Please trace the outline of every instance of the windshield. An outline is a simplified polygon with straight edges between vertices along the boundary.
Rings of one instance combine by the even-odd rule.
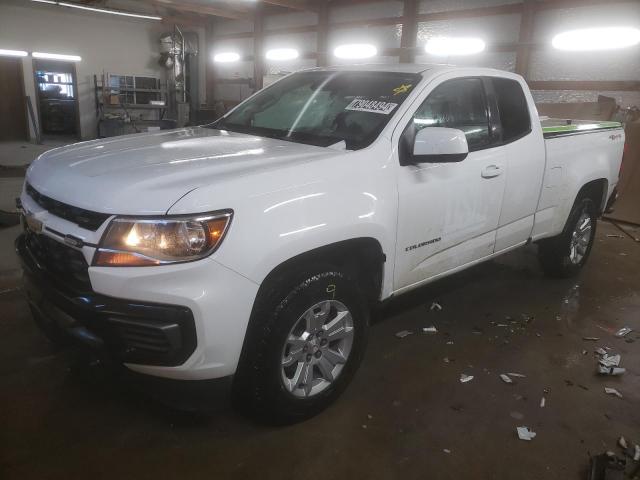
[[[419,74],[383,72],[350,72],[313,71],[297,73],[285,78],[246,101],[227,116],[208,127],[327,147],[344,141],[347,149],[353,150],[366,147],[376,139],[400,104],[404,101],[421,79]]]

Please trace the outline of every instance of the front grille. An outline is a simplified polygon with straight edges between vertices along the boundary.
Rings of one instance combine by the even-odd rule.
[[[85,229],[95,231],[112,215],[102,213],[94,212],[77,207],[72,206],[53,199],[44,195],[39,192],[28,183],[26,185],[26,192],[37,204],[52,214],[64,219],[72,222]]]
[[[26,247],[43,271],[55,279],[79,291],[91,291],[91,286],[88,271],[88,265],[82,253],[45,235],[26,231],[25,236]]]

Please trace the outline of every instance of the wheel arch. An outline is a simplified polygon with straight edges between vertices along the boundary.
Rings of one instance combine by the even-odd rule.
[[[601,215],[604,210],[607,201],[608,185],[608,180],[605,178],[599,178],[588,182],[583,185],[578,192],[575,198],[574,204],[584,198],[589,198],[593,201],[597,208],[598,214]]]

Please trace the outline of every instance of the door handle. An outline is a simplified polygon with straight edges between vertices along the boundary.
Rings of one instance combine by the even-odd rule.
[[[503,167],[499,165],[489,165],[482,170],[481,175],[484,178],[493,178],[498,176],[502,174],[503,172]]]

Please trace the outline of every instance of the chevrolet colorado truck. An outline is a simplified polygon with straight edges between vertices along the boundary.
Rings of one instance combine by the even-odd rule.
[[[38,326],[56,343],[74,340],[104,352],[134,372],[183,381],[216,379],[246,412],[286,423],[317,414],[339,396],[356,372],[365,348],[370,310],[378,303],[531,242],[538,244],[541,267],[547,274],[564,277],[576,274],[584,265],[593,246],[597,217],[615,197],[625,137],[620,124],[540,119],[523,77],[494,69],[420,65],[363,65],[299,71],[252,95],[212,125],[90,141],[54,149],[38,157],[28,169],[20,201],[25,227],[15,246],[22,261],[28,302]]]

